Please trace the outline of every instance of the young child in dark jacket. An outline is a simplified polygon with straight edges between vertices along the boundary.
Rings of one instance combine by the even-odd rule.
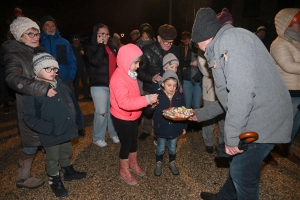
[[[180,107],[185,105],[182,93],[179,92],[178,89],[180,85],[178,77],[175,72],[171,70],[167,70],[163,75],[161,82],[160,87],[156,92],[158,95],[158,101],[159,103],[155,106],[149,107],[144,111],[149,114],[154,111],[154,133],[157,138],[156,157],[156,167],[153,173],[157,176],[160,176],[162,173],[162,163],[164,151],[166,146],[168,147],[169,157],[169,167],[173,175],[178,175],[179,171],[175,164],[176,152],[176,148],[179,134],[185,134],[185,130],[188,125],[184,122],[172,121],[167,119],[162,116],[162,111],[170,107]]]
[[[62,81],[59,77],[56,77],[59,67],[57,61],[49,54],[43,51],[42,47],[36,47],[33,59],[34,72],[36,75],[35,79],[42,81],[49,82],[52,87],[56,90],[57,94],[53,97],[25,96],[23,97],[24,107],[24,120],[27,126],[39,133],[40,140],[46,152],[46,169],[49,179],[49,183],[52,190],[57,197],[65,197],[68,193],[61,180],[58,168],[59,163],[64,174],[64,180],[69,181],[81,179],[86,177],[86,173],[74,170],[70,157],[72,154],[72,150],[71,139],[78,137],[78,131],[76,123],[76,112],[79,112],[74,107],[74,101],[77,99],[73,99],[71,93],[71,89],[66,85]]]

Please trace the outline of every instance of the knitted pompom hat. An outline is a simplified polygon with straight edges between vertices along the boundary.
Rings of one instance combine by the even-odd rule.
[[[23,33],[27,30],[31,28],[34,28],[38,30],[39,33],[40,31],[39,26],[35,22],[30,19],[26,17],[18,17],[11,23],[10,27],[10,31],[13,35],[16,40],[19,41]]]
[[[35,75],[38,75],[40,71],[41,70],[48,67],[55,67],[59,69],[59,67],[58,63],[53,56],[49,54],[45,51],[44,47],[40,46],[39,46],[34,49],[34,54],[35,54],[33,58],[33,66]]]
[[[205,41],[206,40],[215,36],[220,29],[221,27],[221,25],[217,19],[216,14],[211,8],[200,8],[196,15],[196,16],[192,30],[192,41],[196,43]]]
[[[233,19],[231,14],[229,12],[227,8],[223,8],[221,12],[217,14],[217,18],[220,23],[222,26],[229,23],[233,23]]]
[[[175,64],[179,65],[179,61],[175,55],[171,53],[166,54],[163,58],[163,69],[166,69],[167,67],[172,65]]]

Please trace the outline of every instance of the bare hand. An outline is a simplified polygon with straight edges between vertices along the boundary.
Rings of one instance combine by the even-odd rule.
[[[99,44],[104,42],[104,38],[100,35],[98,35],[97,40],[98,45]]]
[[[179,92],[182,93],[183,93],[183,89],[182,85],[180,85]]]
[[[160,81],[161,81],[162,77],[161,78],[160,73],[157,74],[152,77],[152,82],[156,83]]]
[[[158,100],[157,101],[158,94],[150,94],[150,100],[152,104],[157,102]]]
[[[182,135],[185,135],[186,133],[186,129],[183,129]]]
[[[198,121],[197,117],[198,116],[194,115],[192,116],[187,120],[194,121]]]
[[[54,97],[57,93],[54,88],[52,88],[48,90],[47,96],[50,97]]]
[[[198,67],[198,61],[193,61],[189,64],[192,66]]]
[[[235,155],[241,153],[243,153],[243,150],[241,150],[236,146],[229,146],[225,144],[225,150],[228,155]]]
[[[84,51],[82,49],[80,52],[80,55],[84,55]]]
[[[151,106],[151,108],[155,108],[159,103],[158,99],[157,102],[153,103]]]

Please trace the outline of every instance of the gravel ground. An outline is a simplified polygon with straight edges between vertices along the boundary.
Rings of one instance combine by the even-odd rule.
[[[201,135],[201,131],[194,131],[188,132],[186,138],[181,138],[178,143],[177,154],[177,165],[180,171],[180,175],[176,176],[172,175],[168,167],[168,159],[166,155],[163,164],[163,174],[159,177],[154,176],[153,172],[155,165],[155,148],[152,137],[147,138],[146,140],[138,143],[138,150],[139,162],[142,167],[147,170],[147,175],[143,177],[137,177],[138,181],[138,185],[134,186],[130,186],[120,179],[118,173],[119,165],[118,153],[121,144],[114,144],[107,134],[107,138],[108,146],[101,148],[92,143],[92,128],[94,107],[92,102],[79,102],[85,116],[86,130],[86,137],[73,140],[73,152],[72,161],[74,164],[74,168],[80,171],[86,171],[88,175],[85,179],[78,181],[64,182],[65,186],[69,190],[69,195],[63,199],[140,199],[170,199],[174,200],[191,199],[200,199],[199,195],[201,191],[217,192],[224,183],[228,172],[228,168],[217,168],[214,159],[215,154],[209,154],[204,151],[204,143]],[[16,112],[13,108],[9,114],[5,115],[1,105],[0,110],[0,180],[1,184],[0,191],[0,199],[56,199],[47,182],[47,177],[45,172],[44,159],[42,152],[38,152],[35,158],[32,169],[32,175],[44,179],[46,183],[42,186],[36,189],[20,189],[15,187],[15,181],[17,173],[17,157],[21,147],[16,124]],[[260,199],[265,200],[295,200],[300,199],[300,167],[275,153],[272,153],[279,164],[278,166],[262,165],[260,185]],[[292,146],[293,151],[300,156],[300,133]]]

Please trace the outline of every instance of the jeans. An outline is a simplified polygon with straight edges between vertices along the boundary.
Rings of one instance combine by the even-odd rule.
[[[169,154],[174,155],[176,154],[176,149],[178,138],[179,137],[177,137],[173,139],[167,138],[157,138],[157,140],[156,155],[158,155],[159,156],[164,154],[165,148],[167,145]]]
[[[293,119],[293,124],[292,131],[291,142],[292,142],[298,132],[300,125],[300,113],[298,108],[297,108],[300,103],[300,97],[292,97],[292,101],[293,113],[294,118]]]
[[[202,135],[206,146],[214,146],[214,135],[215,123],[217,122],[219,126],[219,130],[218,137],[219,144],[222,144],[224,141],[224,134],[225,116],[226,114],[224,113],[210,120],[204,121],[202,123]],[[203,103],[203,107],[209,107],[212,103],[213,105],[214,101],[210,101],[204,100]]]
[[[268,155],[270,151],[274,146],[274,144],[258,143],[252,143],[248,145],[248,150],[238,155],[234,156],[230,164],[229,174],[227,180],[217,195],[219,199],[225,200],[230,199],[230,200],[234,199],[241,200],[259,200],[259,183],[261,167],[263,159]]]
[[[47,174],[51,176],[54,176],[59,172],[58,167],[59,162],[61,167],[66,167],[71,165],[71,161],[70,158],[72,154],[72,148],[71,141],[70,141],[68,142],[67,142],[56,145],[49,147],[44,147],[44,148],[46,152],[46,168]]]
[[[109,88],[107,87],[96,86],[92,87],[91,88],[91,93],[93,100],[95,109],[93,127],[93,141],[95,142],[99,140],[105,140],[105,135],[108,125],[108,132],[111,138],[117,136],[117,134],[113,125],[110,112],[110,95]]]
[[[117,118],[112,115],[112,120],[117,131],[118,136],[120,140],[121,146],[119,156],[120,159],[128,159],[129,153],[132,153],[137,151],[137,146],[138,126],[138,119],[133,121],[128,121],[122,120]]]
[[[202,97],[202,93],[201,84],[200,82],[195,82],[194,85],[191,81],[183,80],[183,94],[185,102],[186,108],[191,108],[195,109],[200,108],[200,102]]]
[[[26,154],[35,154],[37,151],[38,147],[23,147],[22,151]]]

